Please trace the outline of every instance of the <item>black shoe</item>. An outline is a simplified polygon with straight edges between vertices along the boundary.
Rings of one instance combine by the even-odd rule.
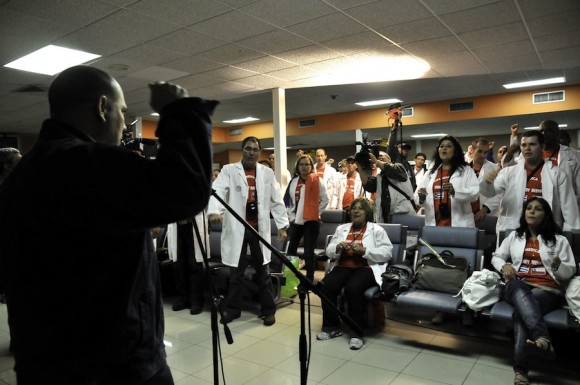
[[[275,318],[275,314],[268,314],[270,315],[266,315],[263,320],[263,324],[266,326],[270,326],[274,325],[276,321]]]
[[[199,304],[193,304],[190,308],[190,313],[191,315],[195,315],[199,314],[203,311],[204,307],[203,303]]]
[[[238,318],[240,318],[241,314],[233,314],[227,311],[224,311],[223,316],[220,321],[220,323],[225,324],[229,323]]]
[[[192,306],[188,303],[184,302],[178,302],[172,305],[172,310],[174,311],[178,311],[186,309],[191,307]]]

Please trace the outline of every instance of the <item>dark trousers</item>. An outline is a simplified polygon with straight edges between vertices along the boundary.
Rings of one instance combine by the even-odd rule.
[[[314,277],[315,267],[315,260],[314,251],[320,230],[320,223],[317,221],[306,221],[303,225],[291,224],[289,228],[289,238],[288,255],[292,256],[296,255],[300,241],[304,236],[303,248],[304,246],[304,253],[303,257],[305,262],[306,274],[311,281]]]
[[[250,231],[246,229],[244,235],[238,266],[234,268],[230,268],[230,282],[226,304],[226,308],[229,313],[233,315],[239,315],[241,312],[241,305],[243,298],[244,280],[244,276],[246,268],[249,264],[253,266],[256,272],[256,279],[259,286],[259,294],[261,306],[261,315],[267,316],[276,312],[276,306],[274,298],[273,288],[268,264],[264,264],[264,258],[260,246],[259,241]],[[246,252],[248,245],[250,249],[249,256]]]
[[[543,319],[544,315],[551,311],[561,307],[563,297],[557,294],[527,285],[524,281],[517,279],[512,279],[507,281],[503,293],[505,300],[515,308],[513,315],[514,343],[514,370],[522,373],[527,374],[529,369],[529,356],[525,341],[529,338],[534,340],[540,337],[549,337],[548,329],[546,324]]]
[[[180,302],[189,305],[198,304],[203,305],[204,301],[204,293],[205,281],[203,263],[196,262],[195,253],[193,227],[191,222],[186,224],[177,224],[177,257],[174,266],[175,283]]]
[[[323,280],[323,284],[320,291],[329,299],[331,303],[322,302],[323,318],[323,324],[322,329],[325,331],[332,331],[340,328],[341,324],[340,318],[335,312],[331,310],[332,306],[336,306],[338,297],[344,287],[345,291],[345,295],[348,311],[348,316],[354,321],[363,329],[365,328],[364,316],[366,304],[364,293],[367,289],[377,284],[371,267],[351,268],[336,266],[332,270]]]

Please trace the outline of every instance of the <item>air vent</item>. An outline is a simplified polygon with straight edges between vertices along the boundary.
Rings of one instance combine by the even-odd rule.
[[[413,117],[414,115],[414,108],[412,107],[407,107],[402,109],[402,116],[405,117]]]
[[[1,135],[0,138],[0,148],[10,147],[14,148],[19,149],[19,138],[18,136],[8,135]]]
[[[14,90],[11,92],[20,93],[29,93],[42,92],[46,92],[48,87],[44,87],[36,85],[27,85],[20,88]]]
[[[229,130],[229,135],[231,136],[235,136],[242,135],[242,128],[233,128]]]
[[[549,103],[554,102],[560,102],[565,100],[565,91],[563,90],[559,90],[561,91],[556,91],[548,92],[533,94],[533,104]]]
[[[470,102],[452,103],[449,104],[449,111],[452,112],[466,111],[473,110],[474,108],[474,103],[475,102],[471,101]]]
[[[300,120],[299,123],[299,128],[301,128],[312,127],[316,125],[316,120],[314,119],[308,119],[306,120]]]

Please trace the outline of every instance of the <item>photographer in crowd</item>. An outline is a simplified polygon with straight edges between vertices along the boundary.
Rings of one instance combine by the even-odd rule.
[[[150,85],[152,109],[161,115],[156,133],[160,144],[156,160],[147,159],[126,148],[119,147],[125,123],[124,116],[127,109],[120,84],[107,73],[89,66],[76,66],[65,70],[56,77],[49,88],[48,97],[51,118],[44,122],[35,146],[25,155],[0,188],[0,244],[2,281],[6,283],[6,293],[13,343],[17,384],[70,385],[75,384],[174,384],[163,345],[164,327],[157,263],[150,228],[195,214],[205,207],[209,199],[211,175],[210,115],[218,102],[187,97],[187,91],[176,85],[160,83]]]

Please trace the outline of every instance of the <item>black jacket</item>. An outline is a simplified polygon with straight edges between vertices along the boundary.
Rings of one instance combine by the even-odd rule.
[[[217,103],[195,98],[187,98],[172,103],[163,109],[157,130],[160,146],[156,160],[146,159],[125,148],[97,143],[77,129],[51,119],[45,121],[36,144],[23,158],[0,188],[0,250],[2,258],[1,273],[7,296],[16,372],[60,377],[63,384],[115,379],[121,383],[144,380],[165,366],[165,353],[163,344],[164,324],[157,263],[150,232],[151,227],[176,221],[199,212],[207,205],[211,189],[211,114]]]

